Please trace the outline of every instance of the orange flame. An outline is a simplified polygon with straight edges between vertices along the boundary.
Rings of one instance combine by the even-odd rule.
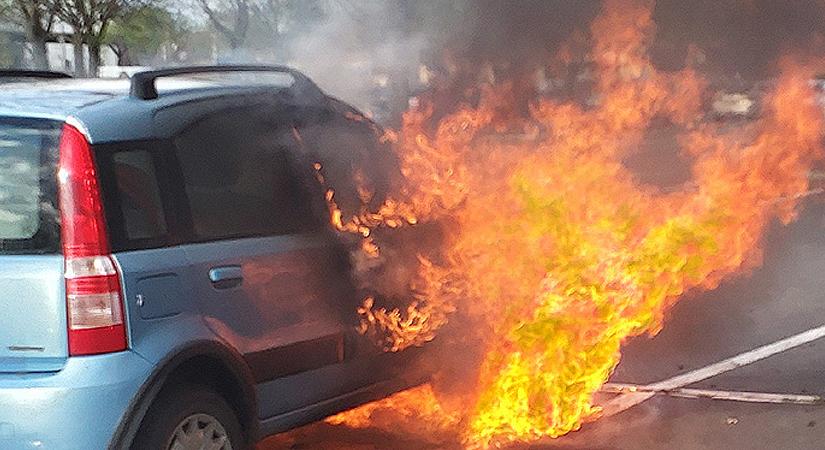
[[[477,106],[462,106],[430,128],[434,111],[426,106],[407,111],[400,130],[385,137],[394,141],[405,179],[404,187],[378,210],[343,219],[329,194],[332,223],[340,230],[371,238],[374,229],[405,227],[450,217],[449,226],[438,264],[422,255],[412,301],[406,310],[376,309],[371,298],[361,306],[362,332],[376,335],[387,350],[395,351],[430,341],[451,317],[461,314],[484,324],[484,354],[471,407],[461,421],[443,420],[438,424],[459,427],[467,447],[481,447],[562,435],[599,416],[592,398],[619,362],[621,345],[628,337],[660,331],[666,310],[688,289],[714,289],[722,280],[759,263],[759,242],[768,224],[777,218],[785,224],[795,218],[798,198],[808,187],[807,173],[814,160],[822,156],[823,119],[809,88],[809,70],[788,60],[780,64],[782,72],[773,91],[766,96],[761,118],[733,129],[720,124],[703,123],[701,113],[705,82],[691,67],[669,75],[657,72],[648,58],[647,47],[654,33],[650,4],[608,1],[591,28],[591,59],[597,73],[593,107],[541,98],[532,103],[529,121],[502,117],[499,112],[509,99],[509,85],[485,86]],[[678,144],[692,160],[692,180],[671,193],[640,184],[622,161],[637,151],[653,118],[666,118],[684,130]],[[420,395],[389,399],[385,406],[421,409],[423,415],[433,415],[435,398]],[[374,404],[336,417],[333,421],[361,427]],[[377,256],[382,243],[370,240],[363,250]],[[520,130],[521,139],[504,139],[503,131]]]

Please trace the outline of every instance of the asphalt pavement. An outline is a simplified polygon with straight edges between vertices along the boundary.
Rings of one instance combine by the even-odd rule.
[[[664,329],[654,337],[641,336],[628,342],[623,349],[623,359],[611,378],[611,382],[644,385],[678,376],[825,324],[825,197],[807,199],[798,220],[787,226],[773,225],[766,236],[762,266],[728,281],[714,291],[687,295],[669,313]],[[512,448],[539,450],[564,449],[611,450],[628,449],[825,449],[825,405],[773,404],[672,397],[660,394],[618,414],[586,425],[579,431],[560,438]],[[825,395],[825,338],[821,338],[747,365],[703,380],[685,387],[710,390],[813,395]],[[357,430],[317,423],[265,440],[258,450],[302,449],[403,450],[459,449],[457,442],[434,441],[428,436],[392,435],[373,429]]]

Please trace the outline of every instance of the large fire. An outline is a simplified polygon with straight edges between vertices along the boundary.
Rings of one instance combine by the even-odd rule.
[[[366,299],[361,309],[361,331],[377,338],[389,352],[431,341],[449,320],[470,319],[483,347],[483,359],[473,381],[474,391],[459,412],[440,407],[429,388],[385,400],[383,406],[417,412],[430,423],[456,428],[468,447],[486,447],[563,435],[600,415],[592,399],[619,362],[621,344],[630,337],[660,331],[666,311],[688,290],[715,288],[722,280],[760,263],[760,238],[771,221],[793,221],[799,197],[808,187],[807,173],[814,160],[822,156],[822,114],[814,102],[808,81],[812,73],[800,64],[784,60],[775,87],[763,98],[760,118],[732,126],[704,121],[705,81],[692,66],[678,72],[660,73],[650,62],[647,49],[655,31],[649,3],[608,1],[591,27],[589,59],[595,72],[591,104],[540,97],[533,101],[527,119],[511,113],[512,92],[520,87],[501,81],[484,84],[477,103],[463,105],[436,120],[426,96],[406,113],[399,131],[385,135],[400,159],[404,183],[380,208],[345,217],[336,206],[333,190],[327,194],[335,227],[361,236],[363,258],[381,258],[381,232],[438,221],[446,225],[437,250],[422,249],[409,307],[387,310]],[[680,129],[679,147],[692,164],[692,180],[668,191],[641,184],[622,162],[639,149],[652,120],[666,119]],[[334,422],[364,427],[379,402],[333,418]],[[565,51],[554,64],[570,60]]]

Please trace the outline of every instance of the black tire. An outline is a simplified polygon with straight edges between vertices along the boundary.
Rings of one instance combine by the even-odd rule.
[[[179,388],[162,391],[147,412],[131,447],[132,450],[167,450],[175,430],[185,419],[197,414],[205,414],[216,419],[224,429],[232,450],[244,450],[248,448],[243,431],[236,414],[226,400],[213,390],[206,387],[194,385],[186,385]]]

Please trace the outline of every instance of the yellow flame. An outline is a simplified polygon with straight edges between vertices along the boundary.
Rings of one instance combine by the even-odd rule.
[[[759,263],[761,235],[772,219],[787,223],[795,217],[798,198],[807,188],[807,172],[814,160],[822,156],[822,115],[811,96],[806,68],[785,60],[775,89],[766,95],[762,117],[735,130],[702,122],[701,111],[705,82],[692,67],[669,75],[656,72],[646,52],[654,30],[649,3],[608,1],[590,28],[593,42],[590,58],[596,72],[596,104],[588,107],[544,98],[535,99],[528,120],[502,117],[497,111],[511,99],[512,84],[483,85],[478,105],[464,105],[433,124],[433,111],[426,103],[405,113],[401,129],[385,136],[398,154],[405,185],[376,211],[363,210],[345,219],[328,192],[332,224],[339,230],[371,239],[363,251],[384,246],[373,232],[450,219],[437,264],[422,253],[408,308],[384,310],[369,297],[360,308],[361,332],[373,336],[389,352],[429,342],[454,315],[473,318],[485,349],[471,402],[461,421],[436,421],[457,427],[468,447],[481,447],[560,436],[599,416],[592,397],[619,362],[621,345],[628,337],[660,331],[666,310],[688,289],[714,289],[723,279]],[[671,193],[640,184],[621,162],[637,151],[653,118],[664,117],[683,129],[679,146],[693,161],[693,180]],[[380,404],[398,408],[434,408],[435,397],[413,395],[393,398]],[[339,415],[336,422],[359,426],[366,421],[347,421],[365,410]],[[525,139],[507,140],[502,133],[519,129]]]

